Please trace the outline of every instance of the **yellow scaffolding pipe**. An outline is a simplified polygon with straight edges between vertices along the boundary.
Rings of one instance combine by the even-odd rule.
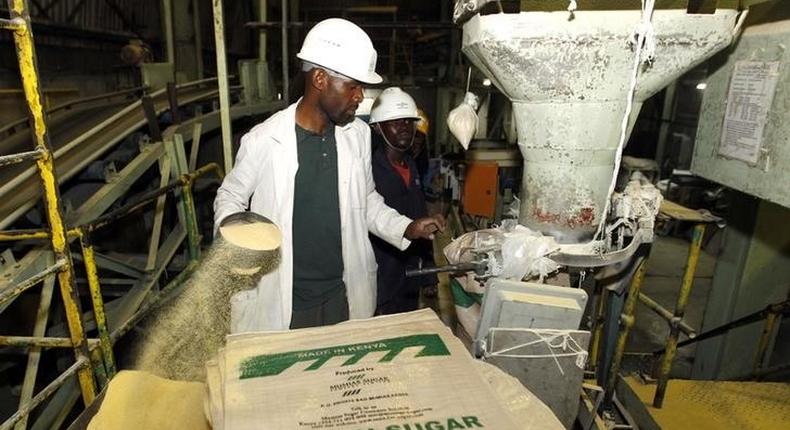
[[[646,272],[647,261],[647,257],[641,257],[638,263],[638,266],[634,274],[629,288],[628,293],[620,318],[620,328],[606,386],[604,404],[609,404],[613,395],[629,334],[635,320],[634,314],[639,295]]]
[[[56,260],[65,260],[67,264],[58,272],[58,280],[75,355],[78,363],[89,361],[89,351],[83,327],[74,277],[72,258],[67,246],[66,233],[61,213],[59,193],[51,148],[49,143],[36,62],[29,12],[26,0],[8,0],[11,21],[18,23],[13,33],[24,93],[30,112],[33,133],[35,140],[35,149],[41,153],[36,162],[43,190],[45,211],[51,231],[51,241]],[[86,406],[94,400],[96,393],[96,385],[89,367],[81,366],[77,371],[78,378],[83,400]]]
[[[665,354],[660,367],[655,396],[653,402],[653,406],[657,408],[662,408],[664,398],[673,361],[677,350],[677,346],[680,332],[680,324],[683,319],[693,285],[694,277],[702,245],[702,241],[706,227],[705,223],[700,223],[695,225],[691,242],[686,266],[684,272],[680,292],[675,306],[674,317],[670,323],[671,327],[665,350]]]
[[[115,375],[115,364],[113,352],[108,330],[104,304],[102,297],[95,258],[94,248],[85,234],[80,234],[80,241],[90,294],[94,312],[94,317],[99,335],[101,355],[103,360],[107,378],[110,379]]]

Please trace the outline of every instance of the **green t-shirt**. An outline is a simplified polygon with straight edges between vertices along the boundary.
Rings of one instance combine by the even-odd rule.
[[[340,212],[339,208],[337,150],[334,132],[334,124],[329,123],[323,136],[314,134],[296,125],[297,146],[299,167],[295,179],[293,222],[293,310],[311,309],[322,304],[335,294],[341,293],[344,289]]]

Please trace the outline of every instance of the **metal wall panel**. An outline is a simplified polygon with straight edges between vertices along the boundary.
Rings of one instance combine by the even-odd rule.
[[[751,195],[785,206],[790,208],[790,129],[790,52],[787,48],[787,42],[790,38],[790,19],[748,27],[745,31],[735,50],[727,57],[725,62],[713,66],[718,66],[708,79],[704,95],[691,170],[698,175]],[[735,64],[740,61],[769,62],[779,62],[779,76],[762,137],[761,153],[756,163],[750,163],[720,155],[720,146],[730,84]]]

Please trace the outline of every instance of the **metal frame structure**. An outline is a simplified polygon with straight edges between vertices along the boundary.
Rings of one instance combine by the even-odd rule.
[[[634,326],[636,303],[641,302],[669,324],[670,332],[667,338],[665,347],[662,351],[663,356],[658,374],[656,391],[653,402],[654,407],[661,409],[669,380],[669,376],[676,353],[681,332],[692,338],[696,335],[695,331],[683,320],[690,297],[697,265],[707,224],[710,220],[700,219],[695,222],[686,264],[677,300],[673,311],[666,309],[640,290],[646,273],[647,257],[641,260],[629,286],[628,293],[620,318],[620,327],[605,389],[604,407],[611,405],[630,330]],[[593,352],[597,356],[600,339],[600,333],[596,333]],[[603,310],[597,309],[600,318]]]
[[[27,2],[23,0],[8,0],[12,19],[0,19],[0,28],[13,30],[35,145],[35,150],[0,157],[0,167],[35,160],[42,188],[49,229],[0,231],[0,242],[35,240],[51,242],[52,252],[36,247],[17,265],[26,269],[18,271],[5,285],[0,284],[0,312],[23,292],[44,282],[33,336],[0,336],[0,347],[27,348],[28,363],[22,388],[19,410],[0,425],[0,430],[26,428],[28,415],[77,376],[83,402],[88,406],[94,399],[98,390],[116,373],[112,346],[150,311],[173,295],[194,270],[200,257],[200,238],[191,187],[196,179],[212,172],[221,178],[224,171],[213,162],[195,171],[201,131],[217,129],[219,114],[215,111],[174,126],[162,133],[161,140],[142,147],[139,155],[118,174],[119,180],[109,182],[69,216],[73,227],[67,227],[60,201],[54,154],[48,140],[46,114],[43,109]],[[148,260],[144,271],[96,253],[91,237],[95,231],[132,213],[156,204]],[[75,362],[37,394],[33,395],[41,352],[45,348],[73,348],[75,353]],[[100,215],[157,161],[161,177],[160,188],[140,196],[130,203],[105,215]],[[128,294],[118,300],[104,303],[98,268],[132,275],[137,278]],[[47,323],[56,277],[66,311],[67,330],[59,330],[57,325],[51,327],[46,337]],[[74,259],[83,261],[93,312],[81,313],[74,267]],[[161,290],[155,291],[160,279],[186,238],[187,266]],[[165,199],[168,192],[178,195],[179,224],[161,240]],[[235,106],[229,110],[234,117],[271,111],[280,107],[281,103],[266,103],[252,106]],[[71,255],[69,243],[78,240],[82,256]],[[192,144],[188,161],[183,144],[191,140]],[[98,338],[89,338],[87,332],[95,327]],[[68,411],[70,407],[67,401],[60,409]],[[197,97],[216,96],[215,91]],[[58,419],[65,419],[65,414],[59,411]],[[187,96],[184,101],[195,101]]]
[[[68,247],[53,159],[42,103],[42,95],[38,80],[38,73],[29,12],[26,0],[8,0],[11,19],[2,21],[2,28],[13,31],[20,72],[25,95],[31,115],[35,142],[35,158],[42,187],[48,224],[51,229],[49,233],[56,264],[23,284],[33,286],[48,276],[57,273],[61,294],[64,304],[69,328],[71,344],[75,352],[76,362],[65,374],[78,374],[83,400],[87,406],[95,399],[96,386],[88,365],[90,363],[87,339],[84,332],[74,278],[73,263]],[[24,407],[0,428],[9,428],[20,419],[25,407]],[[19,162],[32,158],[32,156],[8,161]],[[24,290],[17,288],[17,294]]]
[[[85,312],[82,316],[87,331],[97,328],[104,320],[109,334],[109,344],[112,345],[161,302],[173,296],[196,267],[196,257],[199,253],[199,240],[191,188],[196,179],[212,172],[221,177],[222,169],[213,162],[196,170],[201,135],[220,127],[219,112],[215,110],[172,126],[160,133],[160,141],[143,145],[139,154],[82,205],[71,212],[69,218],[75,227],[67,229],[68,241],[77,240],[83,234],[85,245],[90,244],[90,235],[97,230],[118,220],[130,213],[153,207],[154,221],[145,268],[137,267],[95,252],[75,254],[74,258],[86,263],[87,282],[97,284],[97,278],[89,274],[100,269],[113,272],[130,279],[122,279],[130,287],[123,297],[106,302],[104,316],[95,312]],[[67,344],[65,327],[56,325],[50,328],[50,337],[43,337],[43,329],[30,337],[0,337],[0,346],[15,346],[30,347],[31,355],[42,347],[30,345],[37,343],[46,347],[59,347]],[[155,163],[159,164],[160,188],[140,196],[130,203],[105,215],[100,215],[128,190]],[[40,421],[65,419],[65,415],[57,411],[68,411],[77,399],[77,391],[72,384],[65,383],[52,389],[56,394]],[[156,292],[158,282],[186,238],[189,261],[181,273],[165,287]],[[163,230],[163,218],[166,195],[171,192],[180,194],[179,205],[180,224],[165,236]],[[283,102],[268,102],[250,105],[235,105],[230,108],[231,119],[273,111],[282,107]],[[45,230],[18,230],[0,232],[0,242],[18,240],[43,240],[49,237]],[[40,249],[35,248],[19,262],[22,272],[38,268],[46,254]],[[36,325],[45,327],[49,300],[42,295],[42,304],[46,301],[47,309],[39,309],[39,318]],[[34,382],[37,369],[37,359],[34,366],[29,363],[26,378]],[[101,339],[87,339],[95,355],[99,353]],[[100,283],[107,287],[107,281],[104,277]],[[99,381],[104,380],[104,375],[97,374]],[[0,294],[4,291],[0,283]],[[100,360],[101,353],[95,359]]]
[[[48,116],[63,110],[68,110],[78,105],[103,100],[112,99],[118,97],[126,97],[133,94],[142,92],[145,88],[143,87],[136,87],[123,90],[70,100],[52,107],[46,110],[46,115]],[[28,125],[29,121],[29,117],[23,117],[6,124],[0,128],[0,136],[6,135],[10,135],[18,131],[20,126]]]

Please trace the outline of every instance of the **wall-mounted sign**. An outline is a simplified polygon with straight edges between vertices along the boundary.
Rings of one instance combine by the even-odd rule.
[[[750,164],[758,164],[762,143],[763,133],[773,99],[779,74],[780,62],[738,61],[735,65],[730,84],[721,138],[718,152],[721,156],[744,161]]]

